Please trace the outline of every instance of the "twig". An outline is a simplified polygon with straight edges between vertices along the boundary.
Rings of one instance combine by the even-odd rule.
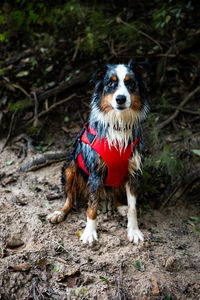
[[[33,118],[27,122],[27,125],[29,125],[37,119],[38,119],[43,116],[47,114],[58,106],[70,100],[76,96],[76,95],[74,92],[72,95],[60,101],[55,103],[46,110],[43,111],[38,114]]]
[[[28,92],[22,87],[17,84],[12,84],[13,87],[18,89],[22,91],[21,92],[25,94],[28,98],[30,98],[30,94],[28,94]]]
[[[194,95],[200,91],[200,87],[199,85],[196,89],[189,93],[187,95],[176,109],[174,113],[167,119],[161,123],[157,125],[159,126],[156,126],[160,129],[164,128],[166,126],[170,123],[176,118],[180,111],[179,109],[183,107]]]
[[[5,142],[4,145],[3,145],[0,153],[2,153],[8,142],[10,138],[12,132],[14,120],[15,116],[17,112],[16,110],[12,115],[10,124],[9,129],[9,131]]]
[[[26,51],[22,53],[21,53],[15,57],[10,59],[10,60],[4,63],[5,66],[8,66],[16,63],[22,59],[27,57],[31,57],[32,55],[36,54],[36,51],[32,51],[28,50],[29,51]]]
[[[122,299],[121,294],[121,287],[120,289],[123,274],[124,262],[125,261],[121,261],[120,266],[120,274],[118,278],[117,279],[117,292],[118,300],[121,300]]]
[[[73,55],[72,59],[73,63],[75,61],[79,50],[81,45],[81,40],[80,35],[76,41],[76,44],[75,51]]]
[[[173,190],[171,193],[163,203],[160,208],[161,210],[165,208],[168,203],[174,198],[175,199],[179,199],[186,191],[191,184],[193,184],[193,182],[200,178],[200,170],[198,169],[197,171],[193,171],[187,174],[184,178],[182,182],[180,182],[180,180],[177,181]]]
[[[160,50],[163,51],[163,49],[159,42],[146,33],[140,30],[137,30],[135,27],[134,30],[135,30],[140,34],[144,36],[155,43],[155,44],[159,46]],[[124,21],[119,17],[119,19],[118,17],[119,22],[129,27],[133,28],[133,26],[132,26],[126,22]]]
[[[27,134],[23,133],[19,135],[13,139],[13,142],[17,142],[21,140],[22,139],[26,140],[27,142],[27,148],[34,152],[35,150],[33,145],[33,141],[32,138],[30,138]]]
[[[32,92],[31,95],[33,95],[34,103],[34,123],[35,127],[37,127],[38,121],[38,106],[39,106],[37,97],[36,92]]]
[[[177,107],[172,105],[170,105],[170,109],[171,108],[177,109],[181,111],[189,114],[198,115],[199,117],[200,113],[200,112],[196,111],[192,111],[188,109],[185,109],[181,107]]]
[[[89,80],[89,76],[84,73],[80,76],[74,78],[67,82],[63,82],[58,86],[49,90],[46,91],[38,95],[38,101],[40,101],[47,98],[58,94],[58,93],[62,92],[67,89],[71,88],[77,85],[79,85],[85,83]]]

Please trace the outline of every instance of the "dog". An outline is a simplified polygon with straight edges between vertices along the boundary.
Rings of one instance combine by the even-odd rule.
[[[99,200],[101,196],[106,197],[113,200],[115,206],[120,214],[128,217],[127,230],[128,241],[138,244],[139,240],[143,241],[144,237],[138,226],[136,208],[136,176],[141,170],[141,157],[143,146],[143,141],[141,123],[144,121],[149,110],[149,106],[147,98],[147,79],[149,72],[149,65],[145,62],[139,62],[131,61],[126,64],[109,64],[97,69],[91,78],[91,82],[95,85],[94,92],[91,98],[89,119],[82,129],[79,133],[74,143],[74,150],[70,159],[70,163],[64,165],[62,172],[62,180],[66,194],[66,201],[61,211],[55,211],[48,216],[48,220],[52,223],[58,223],[64,220],[69,211],[71,210],[74,202],[83,197],[88,199],[87,222],[85,229],[80,239],[84,243],[92,243],[98,239],[96,220]],[[127,200],[126,205],[122,204],[125,197]]]

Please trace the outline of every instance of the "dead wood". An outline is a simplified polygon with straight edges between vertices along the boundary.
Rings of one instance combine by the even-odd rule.
[[[46,154],[43,156],[39,158],[27,163],[21,167],[21,171],[24,172],[34,171],[41,168],[56,162],[65,160],[68,156],[69,155],[69,151],[67,149],[67,151],[56,153],[50,154]]]
[[[194,95],[200,91],[200,87],[199,85],[196,89],[186,95],[186,96],[180,104],[176,109],[174,113],[167,119],[161,123],[159,125],[158,123],[158,128],[161,129],[162,129],[173,121],[178,115],[180,111],[180,108],[184,108],[183,107]]]
[[[74,87],[78,85],[83,84],[87,82],[88,82],[89,78],[90,77],[86,74],[84,73],[79,76],[74,78],[71,80],[66,82],[62,82],[59,86],[56,87],[41,93],[38,96],[37,94],[38,101],[40,101],[52,96],[54,96],[66,90]]]
[[[189,173],[186,175],[185,176],[182,181],[180,180],[176,183],[174,188],[173,190],[167,198],[163,203],[161,206],[161,209],[164,209],[169,202],[173,199],[176,200],[180,199],[183,194],[184,194],[193,183],[200,178],[200,169],[196,170],[198,171],[193,171]]]
[[[58,106],[70,100],[76,96],[75,92],[74,94],[73,94],[66,98],[61,100],[62,101],[59,101],[50,106],[49,108],[43,111],[38,114],[36,114],[37,110],[35,108],[35,114],[34,118],[33,118],[27,122],[27,125],[30,125],[31,123],[36,121],[41,117],[49,113]]]
[[[10,139],[13,127],[14,119],[17,112],[15,111],[12,115],[10,124],[9,129],[9,130],[5,143],[3,145],[0,153],[2,153],[5,148],[6,147],[9,140]]]

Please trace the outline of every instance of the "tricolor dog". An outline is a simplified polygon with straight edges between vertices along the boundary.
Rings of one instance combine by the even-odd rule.
[[[58,223],[64,220],[69,211],[72,209],[73,203],[83,197],[88,199],[87,220],[86,227],[81,237],[82,243],[91,243],[98,239],[96,222],[99,199],[107,197],[113,201],[115,206],[120,214],[128,217],[127,232],[128,240],[137,244],[139,240],[143,241],[144,237],[138,226],[136,208],[135,178],[137,174],[141,169],[141,153],[143,146],[141,123],[145,120],[149,107],[147,100],[147,93],[146,80],[149,70],[148,64],[131,61],[129,64],[109,64],[98,69],[91,78],[91,82],[95,84],[94,92],[91,99],[89,120],[83,127],[79,133],[74,143],[74,150],[71,156],[70,163],[64,165],[62,175],[62,180],[65,188],[66,196],[66,201],[63,208],[59,211],[55,211],[48,216],[48,220],[52,223]],[[128,205],[123,205],[122,199],[126,199]]]

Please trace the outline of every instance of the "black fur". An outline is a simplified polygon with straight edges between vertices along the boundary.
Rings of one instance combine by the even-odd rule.
[[[95,129],[101,140],[101,136],[105,138],[109,129],[109,123],[107,127],[99,121],[93,111],[102,113],[101,102],[102,95],[112,94],[116,91],[118,84],[117,80],[113,80],[111,79],[117,65],[107,65],[98,69],[92,76],[90,82],[91,83],[95,84],[94,92],[92,96],[90,106],[91,110],[89,118],[89,125],[94,129]],[[125,65],[130,75],[130,79],[126,83],[127,90],[131,93],[139,93],[142,105],[140,122],[132,128],[132,132],[133,140],[139,137],[139,141],[133,151],[133,155],[136,150],[141,154],[143,147],[143,139],[141,123],[146,117],[149,107],[147,99],[147,94],[146,77],[149,72],[149,67],[147,63],[136,63],[134,60]],[[96,151],[95,151],[87,144],[80,142],[80,135],[84,132],[81,132],[75,142],[74,150],[70,159],[75,162],[80,152],[81,152],[86,169],[91,173],[88,177],[83,170],[79,170],[83,173],[83,176],[89,183],[92,207],[96,206],[97,193],[102,186],[107,175],[107,170],[102,170],[98,168],[98,162],[102,159]],[[66,180],[64,171],[63,170],[62,180],[64,184]],[[62,169],[65,170],[66,166]]]

